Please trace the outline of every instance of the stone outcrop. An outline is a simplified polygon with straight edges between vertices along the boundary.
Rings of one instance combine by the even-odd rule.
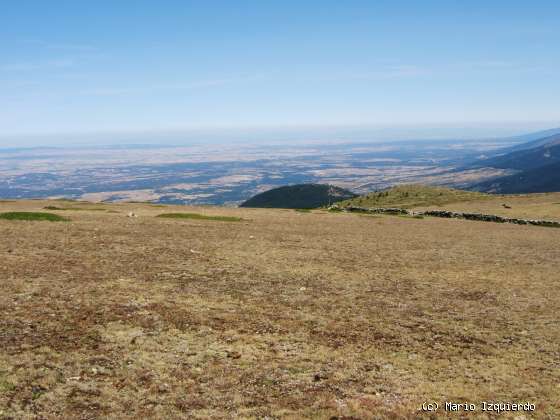
[[[380,214],[403,215],[410,215],[410,212],[408,210],[400,208],[367,208],[350,206],[341,208],[335,205],[330,208],[331,209],[335,207],[340,210],[353,212],[375,213]]]
[[[522,225],[528,225],[552,227],[556,227],[560,228],[560,222],[556,221],[512,218],[502,216],[477,213],[456,212],[444,210],[430,210],[417,212],[400,208],[368,208],[351,206],[345,207],[341,207],[334,205],[329,208],[329,210],[361,213],[399,215],[436,217],[461,219],[477,221],[500,223],[508,223]]]

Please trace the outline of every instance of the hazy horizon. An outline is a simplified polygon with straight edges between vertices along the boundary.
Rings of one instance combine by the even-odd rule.
[[[164,146],[208,143],[209,144],[281,144],[298,142],[304,144],[367,142],[376,143],[390,142],[456,140],[471,141],[500,140],[558,128],[560,123],[556,124],[552,123],[517,124],[513,125],[481,124],[477,126],[436,125],[389,127],[362,126],[314,127],[263,127],[210,129],[206,128],[178,130],[144,131],[119,131],[100,133],[66,133],[39,135],[24,135],[0,136],[0,149],[19,147],[63,147],[68,146],[159,145]]]
[[[4,5],[0,25],[0,146],[23,144],[74,143],[78,137],[103,144],[112,133],[122,137],[170,132],[201,133],[229,132],[232,137],[243,136],[237,132],[276,131],[262,141],[276,141],[288,132],[305,140],[310,136],[325,135],[328,140],[335,130],[350,138],[359,130],[359,138],[371,135],[373,140],[432,137],[498,137],[556,127],[560,117],[556,103],[560,93],[558,72],[560,29],[556,23],[560,4],[541,0],[538,5],[518,2],[424,2],[314,1],[298,2],[218,1],[211,4],[170,0],[163,2],[128,1],[56,2],[23,1]]]

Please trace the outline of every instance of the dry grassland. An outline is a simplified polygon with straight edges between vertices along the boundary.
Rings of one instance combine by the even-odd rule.
[[[109,211],[58,212],[72,221],[63,223],[0,220],[0,419],[42,418],[290,418],[429,418],[419,410],[423,402],[530,401],[538,408],[524,418],[560,418],[560,229],[427,218],[373,217],[317,211],[306,213],[284,210],[160,207],[143,204],[104,205]],[[242,222],[155,218],[165,211],[240,217]],[[0,211],[41,211],[53,201],[0,202]],[[125,217],[132,210],[138,217]],[[500,418],[514,418],[518,412]]]
[[[510,195],[500,196],[491,199],[475,200],[466,202],[447,204],[437,206],[423,207],[423,209],[432,208],[442,209],[454,211],[475,212],[480,212],[486,214],[493,214],[507,217],[531,219],[560,220],[560,193],[545,193],[541,194],[517,195]],[[509,208],[504,207],[504,203]]]

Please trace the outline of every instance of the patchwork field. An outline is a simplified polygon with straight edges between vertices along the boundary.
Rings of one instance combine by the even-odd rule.
[[[58,201],[0,202],[0,212],[46,212],[62,216],[70,221],[0,220],[0,418],[318,418],[412,418],[436,416],[465,417],[470,414],[445,412],[444,401],[476,403],[478,418],[495,418],[496,413],[482,411],[482,401],[536,404],[535,412],[506,412],[501,418],[560,418],[560,246],[560,229],[453,220],[278,210],[85,203]],[[513,211],[558,218],[560,204],[507,199]],[[487,200],[446,205],[461,210],[499,211]],[[422,412],[422,404],[439,403],[438,412]],[[191,213],[183,217],[155,217],[164,213]]]

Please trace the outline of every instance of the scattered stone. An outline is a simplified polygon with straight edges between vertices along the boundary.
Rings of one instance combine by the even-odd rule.
[[[95,384],[91,383],[79,383],[72,387],[70,391],[70,396],[73,396],[77,394],[81,394],[94,396],[98,396],[102,393],[100,391]]]
[[[226,353],[228,358],[237,359],[241,358],[241,353],[235,351],[231,351],[227,350]]]
[[[127,215],[127,217],[132,218],[130,217],[134,218],[138,216],[133,212],[129,212]]]
[[[324,373],[316,373],[313,378],[315,382],[318,382],[325,379],[328,379],[328,376]]]
[[[47,389],[42,386],[38,385],[33,385],[31,389],[31,390],[34,395],[39,395],[45,392]]]

